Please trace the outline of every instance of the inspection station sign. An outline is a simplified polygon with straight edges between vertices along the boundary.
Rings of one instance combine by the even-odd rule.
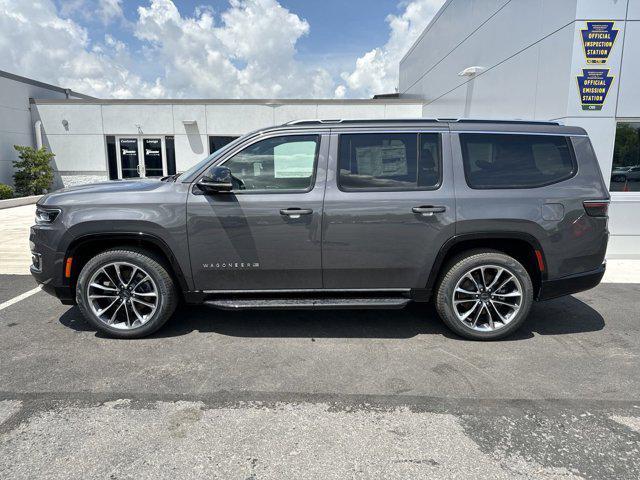
[[[582,69],[582,75],[577,76],[578,87],[581,99],[582,110],[602,110],[608,93],[614,80],[613,76],[609,75],[609,69],[587,69]]]
[[[615,21],[587,21],[585,29],[581,30],[582,36],[582,41],[587,64],[605,64],[609,58],[619,32],[615,27]]]

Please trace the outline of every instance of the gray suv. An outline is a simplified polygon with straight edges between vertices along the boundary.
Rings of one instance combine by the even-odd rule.
[[[488,340],[506,337],[523,324],[534,302],[593,288],[601,281],[605,268],[609,196],[590,141],[583,129],[545,122],[457,120],[415,120],[311,121],[295,122],[254,132],[234,141],[182,174],[155,180],[117,181],[69,188],[47,195],[37,203],[36,225],[31,228],[32,273],[43,288],[66,304],[77,304],[92,326],[118,338],[142,337],[158,330],[171,316],[180,301],[226,309],[393,309],[432,299],[442,320],[456,333],[469,339]]]

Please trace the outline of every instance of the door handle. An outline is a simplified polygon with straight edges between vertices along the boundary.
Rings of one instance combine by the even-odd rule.
[[[280,210],[280,214],[284,216],[288,216],[289,218],[296,219],[300,218],[303,215],[309,215],[313,213],[313,210],[309,209],[291,208],[287,209],[284,209]]]
[[[411,210],[416,214],[420,214],[423,216],[432,216],[437,213],[442,213],[446,211],[446,207],[442,206],[421,206],[419,207],[415,207]]]

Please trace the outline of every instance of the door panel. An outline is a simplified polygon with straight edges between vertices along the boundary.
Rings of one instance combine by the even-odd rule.
[[[230,193],[202,194],[195,185],[189,195],[187,224],[193,276],[197,289],[206,291],[243,290],[322,289],[321,238],[322,206],[326,174],[326,162],[329,144],[329,136],[316,136],[318,140],[316,153],[315,178],[307,179],[312,185],[309,191],[292,191],[290,187],[297,188],[305,183],[304,175],[313,175],[305,148],[286,148],[282,145],[265,144],[269,139],[254,143],[240,152],[231,154],[231,158],[223,158],[219,163],[229,167],[246,189]]]
[[[416,148],[406,145],[406,132],[399,133],[397,138],[385,139],[382,151],[356,143],[353,149],[356,158],[339,162],[339,135],[332,133],[323,221],[323,282],[326,289],[367,289],[424,288],[433,262],[441,245],[455,233],[455,205],[451,164],[449,135],[443,131],[441,139],[441,185],[433,190],[400,190],[413,182],[419,188],[423,177],[428,185],[434,173],[434,168],[422,168],[419,160],[417,167],[403,165],[415,151],[426,158],[433,153],[431,149],[422,147],[419,140]],[[339,188],[336,172],[342,172],[343,191]],[[357,186],[347,190],[344,185]],[[367,189],[377,182],[379,186]],[[347,148],[343,140],[342,151]]]

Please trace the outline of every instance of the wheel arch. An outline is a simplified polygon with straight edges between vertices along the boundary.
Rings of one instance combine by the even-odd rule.
[[[421,300],[428,300],[431,296],[437,281],[450,261],[457,256],[467,251],[483,248],[499,251],[515,258],[526,268],[531,278],[534,288],[534,299],[538,299],[543,281],[547,279],[546,258],[540,242],[532,235],[522,232],[476,232],[457,235],[450,238],[443,244],[438,253],[431,269],[425,290],[417,293]]]
[[[83,235],[70,243],[65,253],[65,260],[71,257],[73,258],[71,273],[71,278],[65,279],[73,289],[80,271],[90,258],[98,253],[115,248],[138,247],[152,252],[162,260],[172,276],[176,279],[181,291],[185,293],[190,290],[188,283],[181,266],[170,248],[165,241],[154,235],[141,232],[103,232]]]

